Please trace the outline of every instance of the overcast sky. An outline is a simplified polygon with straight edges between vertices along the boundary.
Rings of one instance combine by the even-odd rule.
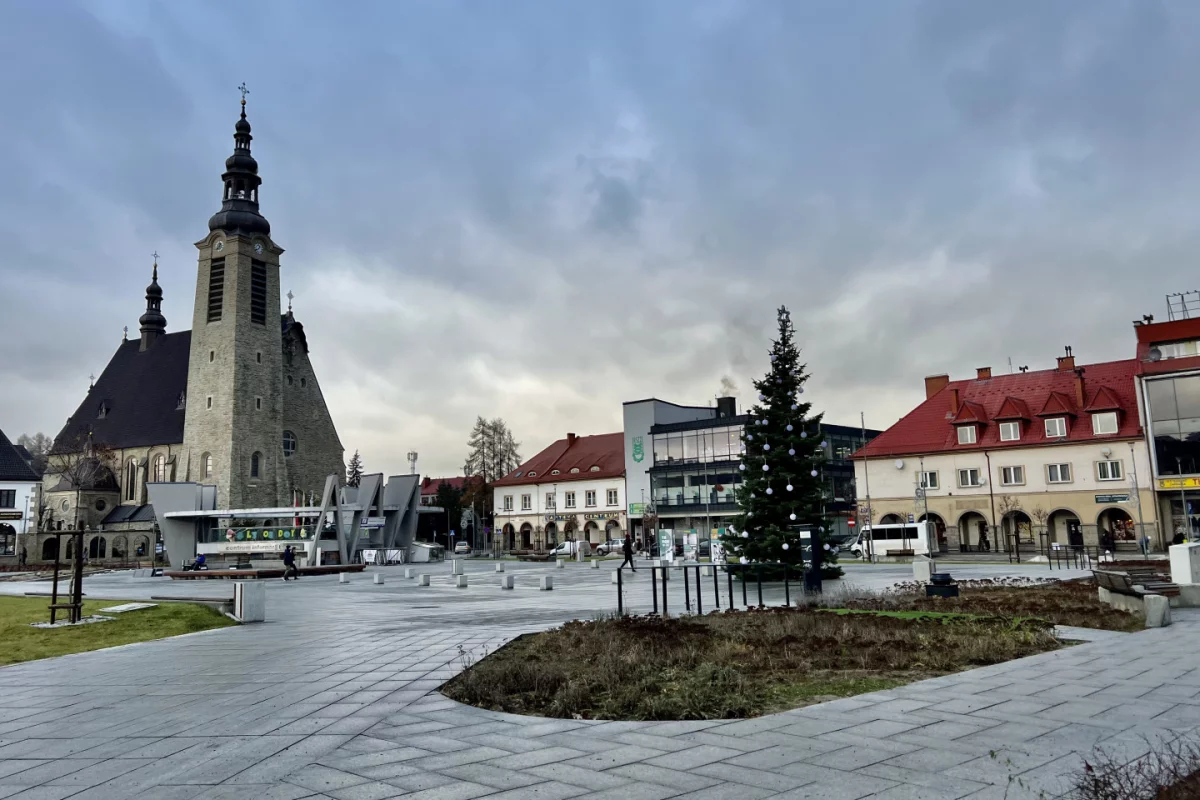
[[[752,378],[763,373],[777,304],[790,305],[811,376],[809,397],[831,422],[886,427],[923,398],[922,377],[938,371],[965,378],[978,366],[1046,368],[1068,343],[1083,363],[1133,356],[1132,320],[1148,312],[1165,319],[1164,293],[1200,286],[1200,3],[1145,0],[879,2],[628,0],[262,2],[0,0],[0,342],[0,426],[8,434],[57,432],[142,311],[152,252],[157,249],[169,331],[190,328],[198,241],[219,204],[222,161],[231,151],[239,83],[247,81],[265,213],[282,248],[282,281],[308,334],[312,358],[348,456],[360,448],[369,471],[405,472],[404,452],[417,449],[423,474],[457,474],[475,415],[508,419],[527,457],[560,436],[621,430],[621,401],[649,397],[706,405],[728,376],[748,400]]]

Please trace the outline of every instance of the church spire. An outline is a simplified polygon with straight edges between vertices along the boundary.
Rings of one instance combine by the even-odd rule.
[[[260,214],[258,196],[261,179],[258,174],[258,165],[251,153],[251,127],[246,116],[246,96],[249,92],[244,83],[238,88],[242,92],[240,117],[235,125],[233,154],[226,160],[226,170],[222,176],[223,187],[221,209],[209,219],[209,231],[220,230],[228,234],[270,234],[270,223]]]
[[[139,318],[141,335],[140,351],[144,351],[150,348],[160,336],[165,335],[166,329],[166,320],[161,311],[163,292],[157,281],[157,255],[155,251],[152,276],[152,280],[146,290],[146,312]]]

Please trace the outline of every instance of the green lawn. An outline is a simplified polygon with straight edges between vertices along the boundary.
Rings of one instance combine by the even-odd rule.
[[[32,628],[29,623],[49,621],[49,597],[0,597],[0,665],[5,665],[161,638],[238,624],[208,606],[186,603],[162,603],[153,608],[112,615],[114,620],[107,622],[53,629]],[[103,608],[133,601],[111,600],[84,600],[84,616],[97,614]],[[69,612],[61,609],[59,619],[66,618]]]

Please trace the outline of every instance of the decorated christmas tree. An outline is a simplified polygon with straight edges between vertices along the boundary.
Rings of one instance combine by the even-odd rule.
[[[778,335],[770,352],[770,370],[764,378],[755,382],[758,402],[752,407],[743,435],[742,460],[738,467],[744,480],[735,494],[742,510],[721,541],[729,564],[784,564],[794,576],[803,568],[803,562],[817,552],[823,578],[837,578],[842,574],[833,551],[825,549],[824,536],[826,525],[819,464],[824,454],[820,425],[822,415],[808,416],[812,405],[803,399],[804,385],[808,378],[794,343],[794,329],[786,306],[778,309]],[[812,547],[806,558],[805,546]]]

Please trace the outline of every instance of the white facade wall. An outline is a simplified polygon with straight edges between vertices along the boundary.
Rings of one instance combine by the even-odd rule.
[[[495,530],[501,533],[506,525],[512,525],[519,538],[521,527],[527,523],[533,528],[536,540],[538,529],[544,530],[548,522],[554,522],[557,530],[557,541],[562,541],[565,522],[546,519],[548,515],[568,516],[576,515],[580,535],[585,529],[589,521],[595,521],[602,542],[608,520],[619,522],[622,537],[628,529],[628,521],[625,479],[621,477],[606,478],[503,486],[494,488]],[[586,504],[587,491],[596,492],[596,503],[593,507]],[[531,506],[528,510],[522,509],[522,495],[530,494]],[[575,507],[567,507],[567,496],[570,492],[575,494]],[[607,503],[609,489],[616,491],[615,503]],[[511,510],[505,510],[505,496],[511,496]],[[554,495],[554,503],[547,505],[547,495]]]
[[[36,493],[37,481],[22,482],[16,481],[0,481],[0,491],[15,491],[15,499],[11,508],[6,505],[0,505],[0,524],[11,525],[17,534],[34,533],[36,528],[37,502]],[[11,518],[20,513],[20,518]]]
[[[1085,491],[1108,493],[1132,491],[1133,465],[1136,469],[1139,489],[1151,489],[1151,466],[1145,440],[1102,441],[1024,448],[1007,448],[988,451],[992,472],[988,476],[988,456],[981,450],[924,456],[924,471],[939,473],[939,488],[928,492],[930,497],[1014,494],[1044,494]],[[868,488],[872,500],[913,498],[921,459],[916,455],[855,461],[855,474],[860,506],[865,503]],[[1095,463],[1104,460],[1121,461],[1123,476],[1120,481],[1102,481],[1097,478]],[[1048,483],[1046,464],[1071,463],[1072,479],[1069,483]],[[976,488],[959,487],[957,477],[958,469],[977,468],[988,483]],[[1001,467],[1024,466],[1025,485],[1009,486],[1001,483]]]

